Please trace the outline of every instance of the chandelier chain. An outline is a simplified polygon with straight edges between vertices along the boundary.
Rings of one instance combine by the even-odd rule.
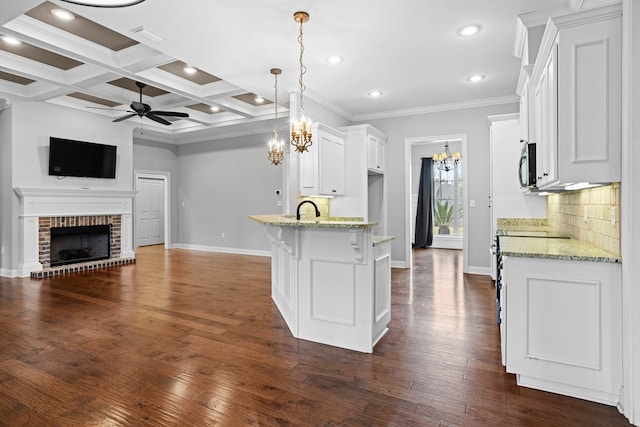
[[[300,66],[299,84],[300,86],[300,111],[304,111],[304,105],[303,94],[306,88],[303,82],[303,76],[306,72],[306,68],[303,63],[304,46],[303,41],[303,21],[301,18],[300,23],[299,35],[298,40],[300,48],[299,62]]]

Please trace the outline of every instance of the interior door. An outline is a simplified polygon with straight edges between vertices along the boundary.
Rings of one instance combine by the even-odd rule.
[[[138,246],[164,244],[164,179],[144,178],[139,177],[137,185],[137,228]]]

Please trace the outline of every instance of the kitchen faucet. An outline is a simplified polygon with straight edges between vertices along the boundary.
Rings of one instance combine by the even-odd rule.
[[[300,202],[297,207],[296,218],[298,220],[300,220],[300,209],[302,205],[306,203],[310,203],[315,209],[315,213],[316,217],[319,217],[321,215],[319,210],[317,206],[313,201],[309,200],[305,200],[301,202]]]

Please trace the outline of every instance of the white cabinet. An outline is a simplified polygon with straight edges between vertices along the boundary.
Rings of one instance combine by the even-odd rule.
[[[345,197],[337,198],[331,201],[331,211],[334,216],[350,216],[361,217],[366,221],[379,223],[374,230],[374,235],[386,235],[387,210],[386,193],[387,184],[384,172],[384,153],[387,137],[384,133],[368,124],[345,127],[338,129],[346,134],[346,157],[348,166],[347,171]]]
[[[503,349],[506,353],[506,367],[508,372],[516,374],[519,385],[613,405],[618,404],[622,377],[621,265],[614,263],[517,257],[503,257],[504,275],[502,302],[504,309],[503,327],[504,333]]]
[[[554,43],[550,53],[546,59],[536,83],[534,91],[536,151],[537,155],[537,173],[536,184],[540,189],[550,184],[556,184],[558,180],[557,172],[558,168],[557,109],[557,77],[556,73],[557,55],[557,43]]]
[[[314,124],[312,130],[314,142],[307,152],[300,154],[300,193],[304,196],[313,196],[317,195],[334,196],[345,194],[345,134],[322,124]]]
[[[373,259],[374,281],[373,288],[374,292],[373,299],[373,341],[377,342],[382,335],[387,331],[387,325],[391,319],[391,271],[390,242],[386,242],[373,247]]]
[[[384,153],[386,142],[386,138],[384,139],[372,134],[368,135],[368,171],[376,173],[384,173],[385,161],[385,153]]]
[[[534,140],[538,153],[538,187],[544,189],[563,188],[568,184],[584,182],[599,183],[616,182],[620,180],[621,116],[621,4],[587,10],[551,19],[546,28],[531,79],[534,98],[535,112]]]

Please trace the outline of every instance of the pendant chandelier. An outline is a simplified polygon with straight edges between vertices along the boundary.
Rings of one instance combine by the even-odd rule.
[[[444,150],[441,154],[437,154],[437,153],[433,155],[433,161],[437,168],[444,171],[449,171],[456,167],[459,163],[461,159],[461,155],[460,152],[454,152],[452,155],[449,149],[448,141],[445,142]]]
[[[306,68],[303,63],[303,55],[304,51],[303,38],[303,23],[309,22],[309,14],[303,11],[299,11],[294,14],[294,20],[300,24],[299,35],[298,40],[300,47],[299,63],[300,67],[299,81],[300,89],[299,108],[298,119],[293,122],[291,126],[291,143],[295,148],[297,152],[302,153],[308,150],[312,143],[311,121],[304,117],[304,106],[303,93],[306,87],[303,82],[303,76],[306,72]]]
[[[101,7],[113,8],[118,7],[124,7],[134,5],[142,2],[145,0],[87,0],[83,1],[77,0],[62,0],[64,1],[75,4],[84,6]]]
[[[270,71],[275,78],[275,96],[274,100],[276,125],[274,125],[273,136],[269,143],[269,151],[268,158],[273,165],[277,165],[283,160],[284,156],[284,142],[279,139],[277,131],[278,105],[278,85],[277,78],[281,73],[281,69],[276,68],[272,68]]]

